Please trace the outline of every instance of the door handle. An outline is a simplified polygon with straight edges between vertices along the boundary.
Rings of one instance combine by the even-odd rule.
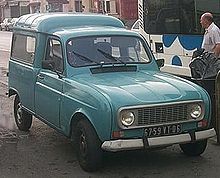
[[[44,79],[44,75],[40,74],[38,74],[37,77],[38,79],[43,80]]]

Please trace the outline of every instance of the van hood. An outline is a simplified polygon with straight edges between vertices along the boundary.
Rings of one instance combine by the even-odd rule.
[[[200,93],[198,89],[198,86],[188,81],[172,75],[160,72],[150,71],[139,71],[137,72],[128,72],[102,73],[89,75],[85,74],[78,75],[73,78],[79,82],[94,88],[103,94],[112,104],[122,106],[130,106],[135,105],[159,103],[180,101],[196,99],[195,100],[201,99]]]

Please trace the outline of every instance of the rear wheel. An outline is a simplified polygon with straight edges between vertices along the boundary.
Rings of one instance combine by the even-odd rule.
[[[80,165],[81,166],[83,170],[91,172],[92,171],[94,171],[100,168],[102,164],[102,154],[101,143],[94,129],[91,125],[87,120],[80,120],[75,128],[75,131],[73,128],[74,145],[76,148],[77,157]]]
[[[185,154],[189,156],[198,156],[202,154],[205,150],[207,146],[207,140],[200,140],[202,141],[197,141],[193,143],[181,144],[180,143],[180,147],[184,153]]]
[[[30,114],[22,108],[19,97],[18,96],[17,94],[14,101],[14,115],[16,124],[19,130],[24,131],[28,131],[30,129],[32,122],[32,115]]]

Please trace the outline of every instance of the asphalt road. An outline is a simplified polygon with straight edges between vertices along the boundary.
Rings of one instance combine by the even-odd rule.
[[[82,177],[91,178],[95,178],[97,177],[104,178],[174,178],[178,177],[189,178],[219,178],[220,172],[220,147],[216,144],[214,140],[210,140],[207,148],[204,154],[199,157],[188,157],[183,154],[177,145],[166,148],[162,150],[155,150],[135,151],[115,153],[109,153],[105,155],[104,160],[103,167],[100,171],[93,173],[86,173],[80,168],[76,158],[74,147],[68,139],[35,118],[30,132],[20,132],[15,125],[13,115],[13,98],[8,98],[5,94],[7,91],[7,77],[5,76],[3,71],[7,71],[7,64],[9,53],[5,50],[2,49],[0,44],[0,66],[2,71],[0,74],[0,178],[43,178],[47,177],[60,178],[78,178]],[[6,38],[2,38],[2,32],[1,34],[0,41]],[[4,46],[8,46],[1,42],[0,42]]]

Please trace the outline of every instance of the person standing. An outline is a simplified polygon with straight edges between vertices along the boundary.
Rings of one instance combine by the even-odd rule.
[[[214,23],[213,19],[213,15],[211,13],[207,12],[203,14],[202,13],[200,20],[201,25],[205,30],[202,46],[205,50],[205,51],[209,52],[213,52],[215,55],[215,56],[219,58],[220,56],[220,30],[216,24]]]

